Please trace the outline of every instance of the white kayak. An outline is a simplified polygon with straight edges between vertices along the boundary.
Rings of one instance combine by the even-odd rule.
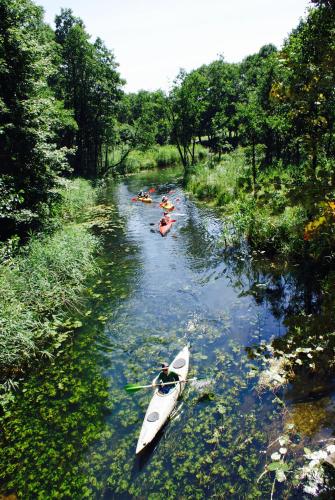
[[[170,391],[166,394],[160,393],[157,387],[148,407],[147,411],[144,418],[136,450],[136,454],[140,453],[154,438],[167,420],[176,405],[178,397],[184,389],[185,383],[176,383]],[[190,354],[188,346],[185,346],[177,355],[170,365],[169,369],[178,374],[181,379],[186,380],[189,367],[189,360]]]

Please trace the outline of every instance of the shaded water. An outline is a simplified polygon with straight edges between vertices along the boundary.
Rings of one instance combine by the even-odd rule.
[[[164,172],[131,177],[108,188],[101,203],[110,207],[101,235],[102,250],[99,260],[102,271],[89,288],[79,316],[83,326],[77,330],[71,343],[64,343],[54,361],[48,362],[24,383],[22,393],[17,394],[4,419],[1,474],[8,492],[17,492],[21,498],[205,498],[209,496],[224,498],[262,498],[270,495],[272,479],[268,474],[257,482],[266,461],[268,443],[279,436],[284,425],[281,406],[272,394],[256,392],[257,374],[262,365],[261,358],[250,354],[252,347],[267,344],[273,337],[284,338],[290,325],[288,319],[301,313],[318,314],[320,291],[315,283],[307,289],[302,268],[283,271],[263,259],[261,253],[248,254],[247,250],[227,249],[220,240],[222,220],[216,210],[197,205],[187,197],[176,180],[175,173]],[[191,343],[191,375],[213,379],[212,386],[204,388],[187,387],[173,416],[154,442],[140,458],[135,457],[136,444],[145,411],[151,396],[151,390],[129,395],[122,388],[128,382],[150,383],[162,360],[170,360],[187,342]],[[172,190],[176,209],[173,216],[177,221],[168,235],[162,239],[156,228],[161,212],[157,204],[161,196]],[[319,437],[331,434],[332,391],[311,407],[327,408],[327,418],[319,419],[309,439],[317,432]],[[154,186],[153,204],[135,203],[130,200],[140,189]],[[290,388],[287,398],[292,400],[292,391],[301,392],[301,388]]]

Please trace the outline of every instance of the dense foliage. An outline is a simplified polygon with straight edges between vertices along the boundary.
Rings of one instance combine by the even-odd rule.
[[[181,145],[186,171],[195,175],[188,176],[188,188],[203,199],[227,207],[227,213],[232,215],[232,222],[239,235],[244,234],[251,243],[266,250],[278,251],[299,256],[333,257],[334,233],[334,212],[333,207],[335,166],[334,162],[335,74],[335,56],[334,33],[335,11],[332,3],[318,1],[319,6],[310,10],[308,15],[291,34],[280,51],[271,45],[263,46],[258,53],[250,56],[234,67],[221,60],[215,63],[222,79],[215,77],[215,83],[220,82],[221,97],[219,101],[223,107],[226,94],[229,105],[223,112],[215,102],[213,88],[209,75],[214,63],[180,76],[170,96],[174,107],[173,121],[175,142]],[[196,141],[208,145],[213,154],[209,163],[196,168],[194,173],[192,151]],[[234,154],[222,160],[220,153],[237,149]],[[180,125],[184,120],[189,124],[187,128]],[[232,168],[238,158],[238,169]]]
[[[50,345],[54,342],[58,344],[67,337],[66,326],[62,325],[68,310],[78,304],[78,298],[82,292],[84,281],[88,275],[93,273],[96,268],[93,258],[98,242],[94,236],[90,234],[80,220],[85,212],[94,202],[94,191],[87,180],[75,180],[66,182],[59,190],[64,200],[58,207],[53,219],[54,225],[59,227],[50,235],[32,237],[27,245],[14,257],[9,258],[0,268],[0,327],[1,331],[0,378],[1,382],[12,377],[23,367],[42,355],[47,356]]]
[[[56,33],[43,22],[43,10],[29,0],[0,0],[0,196],[1,240],[16,234],[23,235],[30,229],[38,226],[48,217],[50,208],[55,199],[54,188],[58,175],[78,174],[89,177],[96,176],[102,165],[107,143],[113,134],[116,108],[121,98],[121,80],[113,55],[99,38],[92,44],[81,20],[74,17],[71,11],[65,9],[56,17]]]
[[[121,97],[121,87],[123,83],[117,70],[117,65],[113,54],[99,38],[92,44],[81,20],[74,17],[71,10],[63,8],[61,14],[56,17],[56,40],[60,46],[60,57],[58,71],[55,86],[57,95],[64,101],[66,108],[73,110],[77,128],[75,132],[64,136],[64,142],[72,144],[76,147],[76,154],[73,164],[75,173],[86,176],[96,176],[103,166],[103,162],[107,151],[106,146],[112,137],[113,133],[116,110]]]
[[[1,233],[5,236],[24,226],[31,226],[35,221],[44,216],[51,198],[56,176],[67,167],[66,157],[69,152],[68,148],[58,146],[58,135],[66,123],[72,126],[71,116],[64,110],[61,102],[56,100],[48,82],[55,72],[55,67],[53,62],[55,47],[52,31],[43,22],[43,11],[28,0],[19,1],[13,0],[1,0],[0,5],[0,172],[0,203]]]

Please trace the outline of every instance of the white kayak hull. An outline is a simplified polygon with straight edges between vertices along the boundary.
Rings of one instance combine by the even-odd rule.
[[[176,405],[178,398],[184,389],[185,383],[177,383],[174,389],[171,389],[168,394],[162,394],[156,389],[147,409],[143,422],[136,450],[136,454],[140,453],[154,438],[167,420]],[[177,355],[170,365],[170,369],[177,373],[181,379],[186,379],[189,367],[189,359],[190,353],[187,345]]]

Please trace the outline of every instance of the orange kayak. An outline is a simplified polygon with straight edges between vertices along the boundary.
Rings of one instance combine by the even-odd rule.
[[[171,228],[173,224],[173,223],[171,220],[168,224],[164,225],[160,224],[159,231],[162,236],[165,236],[167,233]]]

